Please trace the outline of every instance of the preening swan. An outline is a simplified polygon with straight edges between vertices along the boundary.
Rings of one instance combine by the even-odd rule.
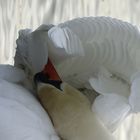
[[[140,60],[139,62],[140,54],[140,33],[137,27],[130,24],[117,19],[106,17],[85,17],[83,18],[79,18],[62,23],[55,26],[46,25],[42,26],[34,32],[26,32],[26,30],[20,32],[17,44],[17,54],[21,54],[15,59],[17,65],[21,63],[27,67],[32,66],[34,72],[41,70],[43,66],[47,63],[47,56],[49,56],[56,68],[63,81],[67,82],[76,88],[81,88],[94,89],[100,94],[97,98],[93,104],[93,110],[109,129],[114,130],[119,123],[131,112],[140,112],[140,101],[139,103],[140,95],[140,79]],[[18,57],[22,57],[24,61],[18,62]],[[34,63],[35,58],[40,61]],[[20,50],[28,50],[28,55],[25,51]],[[36,57],[31,59],[30,55],[31,56]],[[38,40],[36,44],[36,37]],[[22,54],[18,52],[24,52]]]

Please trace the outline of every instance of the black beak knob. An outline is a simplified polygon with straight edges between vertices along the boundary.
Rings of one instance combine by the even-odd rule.
[[[50,84],[61,90],[61,86],[60,88],[62,81],[60,80],[51,80],[48,74],[44,74],[43,72],[40,72],[36,74],[35,73],[34,80],[36,87],[38,83],[45,83]]]

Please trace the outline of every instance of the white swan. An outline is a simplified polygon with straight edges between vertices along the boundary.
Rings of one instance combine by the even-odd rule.
[[[140,101],[139,103],[140,95],[139,90],[140,78],[140,63],[139,59],[140,53],[140,34],[138,28],[126,22],[121,21],[116,19],[105,17],[86,17],[84,18],[78,18],[55,26],[48,29],[49,26],[43,26],[39,28],[39,30],[30,33],[30,37],[36,35],[36,38],[39,38],[41,46],[34,43],[36,39],[32,38],[29,38],[26,34],[23,38],[20,34],[18,41],[18,48],[22,48],[20,44],[26,43],[26,48],[31,48],[29,53],[32,54],[35,52],[32,52],[34,47],[38,46],[37,50],[42,51],[41,56],[33,55],[32,56],[40,60],[41,66],[38,65],[39,61],[35,61],[37,62],[33,64],[37,66],[36,71],[42,69],[43,64],[44,64],[48,61],[43,55],[48,54],[49,51],[49,56],[55,65],[58,72],[63,80],[69,83],[78,88],[94,88],[97,92],[101,94],[102,96],[97,97],[93,106],[93,109],[99,116],[109,128],[114,129],[116,125],[124,118],[125,118],[130,111],[136,112],[140,112]],[[23,57],[27,59],[27,62],[32,59],[27,55]],[[47,46],[49,49],[48,51],[46,50]],[[41,33],[36,33],[39,31]],[[40,54],[36,52],[35,54]]]

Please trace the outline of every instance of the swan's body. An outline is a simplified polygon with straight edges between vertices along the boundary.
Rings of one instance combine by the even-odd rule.
[[[140,53],[140,34],[138,29],[127,22],[123,22],[119,20],[111,18],[101,17],[93,18],[92,16],[87,18],[82,18],[76,19],[66,22],[54,27],[49,30],[48,34],[50,38],[54,43],[56,47],[64,48],[69,47],[69,41],[73,45],[83,48],[84,57],[80,57],[72,58],[74,60],[68,60],[62,65],[62,61],[56,63],[61,63],[60,67],[67,66],[68,71],[62,71],[58,69],[63,77],[68,77],[69,72],[71,75],[74,73],[78,75],[85,74],[89,73],[90,75],[98,70],[102,67],[105,67],[109,71],[114,74],[120,77],[130,83],[133,78],[135,74],[139,73],[140,69],[139,55]],[[56,41],[59,39],[62,39],[62,33],[66,35],[62,42],[60,47],[60,40]],[[70,40],[72,35],[77,37],[77,40]],[[76,51],[72,45],[69,52]],[[52,58],[55,59],[54,57],[52,54]],[[60,36],[58,32],[61,32]],[[74,42],[80,42],[79,44]],[[74,69],[70,69],[71,66]],[[67,41],[64,40],[67,38]],[[56,40],[55,38],[59,38]]]
[[[78,88],[92,88],[104,96],[98,97],[93,106],[93,109],[110,129],[115,129],[116,125],[128,115],[130,111],[136,112],[140,112],[140,87],[138,86],[140,83],[139,76],[140,78],[140,33],[138,28],[126,22],[121,21],[116,19],[104,17],[88,17],[86,18],[80,18],[69,21],[52,28],[48,31],[48,35],[51,43],[50,44],[51,48],[55,47],[55,48],[59,49],[63,48],[66,52],[68,56],[74,55],[75,56],[68,59],[57,59],[57,53],[50,49],[50,53],[55,54],[50,56],[56,65],[57,70],[63,80]],[[80,53],[76,55],[72,52],[77,52],[78,48]],[[119,107],[117,103],[121,104]],[[111,101],[114,100],[114,102]]]
[[[0,139],[3,140],[21,140],[25,139],[28,140],[59,140],[59,138],[54,130],[53,125],[52,125],[48,115],[46,113],[38,101],[32,94],[28,89],[27,82],[28,80],[24,72],[24,71],[13,66],[7,65],[0,65]]]

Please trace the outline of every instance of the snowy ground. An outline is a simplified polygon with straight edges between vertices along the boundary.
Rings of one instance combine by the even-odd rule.
[[[0,0],[0,19],[1,17],[0,24],[0,63],[13,63],[13,56],[14,58],[16,44],[15,41],[18,35],[18,30],[24,28],[30,28],[34,29],[43,23],[51,23],[56,24],[76,17],[91,16],[109,16],[121,19],[130,22],[139,26],[140,22],[140,17],[139,19],[140,11],[139,9],[140,5],[140,0],[122,0],[124,1],[118,0]],[[140,129],[140,115],[136,114],[128,117],[118,129],[115,133],[117,140],[139,140],[139,134],[138,130]]]

